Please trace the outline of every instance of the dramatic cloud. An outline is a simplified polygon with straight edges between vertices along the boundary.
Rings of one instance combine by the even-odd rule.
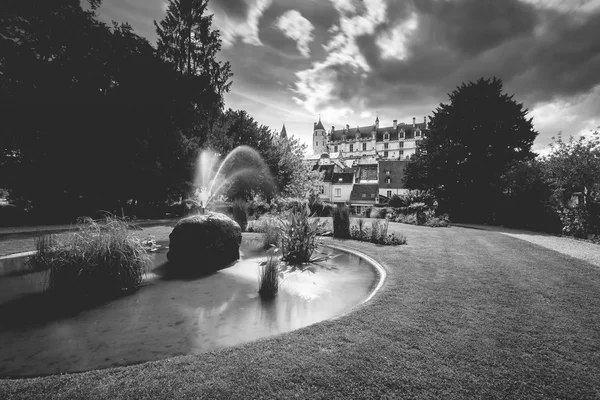
[[[536,129],[541,132],[534,147],[541,151],[560,130],[566,135],[580,135],[600,126],[600,40],[600,0],[430,0],[408,1],[384,0],[339,0],[317,1],[277,0],[211,0],[209,4],[215,28],[221,31],[224,46],[219,58],[231,62],[235,76],[231,94],[226,97],[227,106],[245,109],[261,122],[279,130],[284,119],[288,130],[310,143],[312,123],[320,114],[325,125],[361,125],[372,123],[377,111],[382,124],[389,124],[394,119],[407,122],[431,113],[440,103],[448,101],[447,94],[463,82],[495,76],[503,80],[507,92],[529,109]],[[130,21],[138,33],[153,39],[152,19],[161,20],[164,14],[163,0],[105,0],[101,15],[102,20]]]
[[[314,27],[310,21],[305,18],[296,10],[290,10],[283,14],[276,22],[276,26],[289,38],[297,42],[298,49],[304,57],[309,58],[310,56],[309,44],[314,38],[312,33],[314,29]]]

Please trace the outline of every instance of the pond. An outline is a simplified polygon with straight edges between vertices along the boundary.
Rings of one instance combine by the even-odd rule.
[[[258,296],[258,279],[259,263],[266,260],[266,254],[258,250],[258,243],[244,238],[240,251],[241,259],[232,266],[205,277],[190,279],[172,279],[164,274],[168,242],[158,243],[163,246],[153,256],[153,271],[147,275],[141,288],[133,293],[88,309],[55,315],[45,301],[42,293],[47,283],[46,272],[29,273],[24,266],[25,258],[0,259],[0,377],[23,377],[82,371],[126,365],[184,355],[196,354],[236,345],[300,328],[343,314],[367,298],[379,282],[378,272],[372,264],[355,255],[322,246],[319,251],[330,256],[330,260],[311,266],[310,270],[286,273],[280,285],[279,293],[273,300],[265,301]]]

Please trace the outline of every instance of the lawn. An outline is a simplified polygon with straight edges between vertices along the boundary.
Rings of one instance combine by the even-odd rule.
[[[493,232],[455,227],[435,229],[391,223],[390,232],[403,232],[409,241],[405,246],[385,247],[367,243],[327,238],[329,242],[359,250],[380,262],[387,269],[387,279],[383,287],[371,301],[341,318],[316,324],[290,333],[224,350],[113,369],[21,380],[0,380],[0,398],[186,398],[405,398],[599,398],[600,391],[600,268],[531,243]],[[159,238],[171,231],[167,225],[147,231]]]

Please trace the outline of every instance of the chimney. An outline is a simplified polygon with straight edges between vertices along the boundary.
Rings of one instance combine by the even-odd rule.
[[[427,116],[424,116],[424,129],[427,129]]]
[[[395,118],[393,121],[393,126],[394,130],[397,130],[397,121]]]
[[[331,133],[333,136],[333,134],[335,130],[335,126],[332,126],[331,129]]]
[[[413,130],[415,128],[416,122],[416,117],[413,117]]]

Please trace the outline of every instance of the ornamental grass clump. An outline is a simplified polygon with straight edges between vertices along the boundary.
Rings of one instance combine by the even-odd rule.
[[[339,205],[334,209],[333,216],[333,236],[337,238],[351,238],[350,225],[350,212],[349,208],[343,205]]]
[[[59,238],[52,236],[41,237],[36,240],[37,253],[28,259],[28,266],[34,270],[49,270],[48,292],[65,300],[94,300],[112,297],[126,291],[136,290],[141,284],[143,277],[150,267],[151,259],[145,247],[140,240],[129,232],[130,225],[127,221],[109,216],[100,221],[95,221],[90,218],[80,220],[77,230]]]
[[[279,260],[272,254],[270,254],[268,260],[260,266],[259,275],[259,295],[264,299],[272,299],[277,295],[279,287]],[[274,252],[278,251],[274,248]]]
[[[282,260],[292,265],[297,265],[305,263],[320,261],[325,258],[312,258],[312,255],[319,243],[319,233],[323,230],[324,222],[321,222],[319,218],[310,218],[310,212],[308,206],[306,206],[297,211],[292,210],[288,212],[287,219],[282,219],[280,231],[281,239],[281,247],[283,255]]]

